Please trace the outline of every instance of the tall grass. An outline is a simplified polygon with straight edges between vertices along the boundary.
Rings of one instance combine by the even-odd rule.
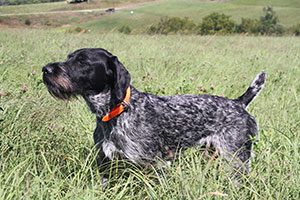
[[[212,199],[216,198],[241,199],[299,199],[300,171],[299,163],[300,97],[300,39],[292,37],[252,37],[234,36],[230,37],[198,36],[126,36],[118,34],[100,35],[96,34],[73,35],[47,30],[18,30],[8,29],[0,31],[0,189],[0,199]],[[156,166],[146,170],[141,170],[134,166],[123,167],[118,161],[110,168],[113,175],[107,188],[101,186],[101,177],[95,163],[96,150],[93,145],[92,134],[95,124],[95,120],[86,107],[81,98],[70,102],[57,101],[50,96],[43,85],[41,77],[41,67],[47,63],[65,59],[69,52],[81,47],[100,47],[108,49],[119,58],[131,73],[134,85],[140,90],[160,95],[170,95],[188,93],[198,94],[205,93],[221,95],[234,98],[243,93],[257,73],[264,70],[268,73],[267,83],[260,95],[250,106],[249,110],[258,120],[260,127],[260,139],[256,143],[254,149],[256,155],[252,160],[252,170],[240,187],[236,187],[226,173],[227,165],[220,160],[213,161],[204,159],[197,149],[189,150],[181,156],[168,168]]]

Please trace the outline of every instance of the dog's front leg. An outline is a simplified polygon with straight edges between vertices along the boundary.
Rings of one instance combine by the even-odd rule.
[[[103,127],[98,123],[98,119],[97,121],[97,125],[93,135],[95,145],[98,151],[98,153],[96,159],[97,164],[99,171],[99,172],[102,176],[102,185],[105,186],[107,185],[108,177],[109,177],[107,173],[105,173],[106,170],[108,166],[110,160],[106,157],[102,149],[102,145],[105,137]]]
[[[107,168],[109,165],[110,160],[105,156],[102,150],[103,149],[99,149],[99,151],[96,159],[98,168],[99,170],[100,175],[102,176],[101,179],[102,185],[105,187],[107,184],[109,176],[107,172]]]

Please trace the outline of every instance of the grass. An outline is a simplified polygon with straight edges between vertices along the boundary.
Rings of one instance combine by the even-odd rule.
[[[54,30],[31,30],[3,29],[0,33],[0,185],[0,199],[156,199],[220,199],[226,196],[229,199],[299,199],[300,171],[299,163],[300,123],[300,84],[299,80],[300,70],[300,38],[292,37],[251,37],[235,36],[219,37],[209,36],[205,37],[195,36],[145,36],[141,35],[127,36],[120,34],[87,34],[79,35],[62,33]],[[108,187],[103,189],[101,185],[101,176],[98,172],[95,162],[96,151],[91,137],[96,121],[81,98],[70,102],[57,101],[48,94],[41,78],[41,67],[47,63],[65,59],[68,53],[82,47],[103,47],[117,55],[133,76],[133,83],[139,90],[161,95],[169,95],[190,93],[201,94],[204,88],[210,94],[224,95],[233,99],[243,93],[257,73],[264,70],[268,73],[267,84],[258,98],[250,105],[249,110],[258,120],[260,127],[260,138],[254,148],[256,156],[252,159],[252,171],[238,189],[226,174],[226,164],[220,160],[214,161],[206,161],[196,149],[189,150],[168,168],[155,167],[151,170],[140,170],[133,166],[124,168],[118,162],[110,169],[119,176],[113,176]]]
[[[264,6],[269,5],[283,7],[293,7],[300,8],[300,2],[296,0],[283,1],[281,0],[253,0],[249,1],[245,0],[233,0],[232,2],[235,4],[249,5]]]
[[[106,0],[94,0],[90,2],[92,3],[69,4],[68,5],[65,1],[59,2],[46,3],[34,4],[26,4],[22,5],[6,6],[0,6],[0,15],[3,14],[17,14],[24,13],[22,14],[31,13],[49,12],[56,11],[65,11],[72,10],[93,9],[98,9],[105,8],[113,6],[122,6],[130,4],[133,4],[141,2],[146,2],[150,0],[112,0],[114,1]]]
[[[290,27],[300,22],[300,3],[296,0],[285,1],[281,0],[270,0],[266,1],[258,0],[251,1],[241,0],[221,1],[199,0],[159,0],[136,6],[136,3],[146,2],[148,0],[133,0],[129,1],[123,0],[110,1],[104,0],[100,0],[95,3],[75,5],[69,5],[64,2],[31,5],[11,6],[4,6],[0,7],[0,22],[6,26],[24,26],[24,18],[32,21],[31,27],[54,27],[72,24],[90,30],[98,32],[116,32],[121,27],[126,25],[133,29],[133,34],[137,34],[145,32],[152,24],[158,23],[161,17],[169,16],[188,17],[194,20],[195,23],[200,23],[203,17],[213,12],[219,12],[231,15],[234,20],[238,22],[243,18],[250,18],[257,19],[263,15],[263,7],[270,5],[274,7],[274,9],[278,16],[281,24],[286,27]],[[11,14],[30,13],[55,11],[74,10],[110,7],[110,6],[117,7],[127,5],[132,5],[125,9],[119,10],[112,14],[106,14],[102,11],[84,13],[84,14],[73,13],[47,14],[19,16],[1,16],[1,14]]]
[[[194,0],[162,0],[152,4],[147,4],[142,7],[138,7],[138,8],[120,11],[112,15],[97,19],[83,24],[84,27],[90,29],[105,32],[115,30],[123,25],[127,25],[134,29],[134,33],[139,33],[144,32],[146,27],[158,23],[161,17],[168,16],[172,17],[176,16],[181,17],[185,16],[193,19],[196,23],[200,23],[203,17],[213,12],[219,12],[231,15],[234,20],[238,22],[243,18],[250,18],[257,19],[264,14],[263,13],[262,8],[269,5],[273,6],[282,24],[287,27],[294,25],[300,22],[300,6],[298,1],[291,1],[287,2],[278,0],[262,1],[257,0],[255,1],[248,1],[238,0],[219,2],[220,1]],[[133,10],[133,15],[131,12]]]
[[[89,3],[72,4],[68,4],[65,2],[46,3],[36,4],[24,5],[10,6],[0,6],[0,24],[4,27],[25,28],[23,27],[32,28],[38,28],[67,27],[72,29],[76,28],[78,24],[83,24],[89,21],[99,19],[109,14],[105,12],[105,8],[116,7],[120,8],[137,7],[150,2],[154,0],[116,0],[112,1],[106,0],[96,0]],[[76,27],[72,27],[73,24]]]
[[[3,14],[14,14],[23,13],[42,12],[47,12],[58,9],[63,8],[67,6],[66,2],[55,2],[51,3],[33,4],[18,5],[12,6],[1,6],[0,9],[0,13]]]

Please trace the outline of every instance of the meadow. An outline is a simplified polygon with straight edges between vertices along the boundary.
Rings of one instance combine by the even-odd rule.
[[[23,13],[24,14],[37,13],[43,12],[64,11],[72,10],[93,9],[98,9],[110,7],[123,6],[130,4],[134,4],[142,2],[147,2],[152,0],[112,0],[114,1],[106,0],[94,0],[90,2],[92,3],[70,4],[66,3],[66,1],[54,2],[49,3],[25,4],[21,5],[5,6],[0,6],[0,15],[4,15],[6,14],[10,15]]]
[[[79,5],[73,4],[71,5],[64,2],[11,6],[0,6],[0,24],[11,27],[25,27],[29,28],[46,27],[54,27],[67,26],[67,30],[71,26],[80,27],[87,30],[104,33],[111,32],[116,32],[123,26],[128,26],[132,30],[132,34],[138,34],[145,33],[150,26],[159,22],[162,17],[188,17],[197,24],[201,22],[202,18],[214,12],[223,13],[230,16],[235,22],[240,23],[241,18],[259,19],[263,14],[263,8],[267,6],[272,6],[279,19],[279,23],[287,29],[300,23],[300,1],[296,0],[291,0],[287,1],[283,0],[232,0],[228,1],[218,0],[135,0],[115,0],[111,1],[105,0],[93,0],[88,4],[84,3]],[[116,7],[116,12],[112,14],[105,13],[103,9],[108,7]],[[66,12],[73,10],[81,10],[83,9],[97,9],[92,12],[90,10],[82,13]]]
[[[162,17],[187,17],[191,19],[197,24],[201,22],[202,18],[213,12],[223,13],[230,16],[234,21],[239,22],[244,18],[259,19],[259,17],[263,15],[263,7],[272,6],[279,18],[281,24],[286,27],[290,27],[300,22],[300,3],[296,0],[282,1],[284,0],[270,0],[266,1],[262,0],[235,0],[227,1],[195,0],[158,0],[140,7],[121,10],[114,14],[103,18],[95,19],[81,25],[84,28],[104,32],[111,31],[115,31],[124,25],[129,26],[135,34],[144,33],[148,27],[159,22]]]
[[[0,199],[168,199],[300,199],[299,187],[300,183],[299,147],[300,141],[300,37],[257,37],[235,36],[158,36],[110,34],[67,34],[57,29],[49,30],[2,29],[0,35]],[[58,101],[51,97],[42,82],[41,69],[47,63],[66,59],[67,54],[81,47],[101,47],[107,49],[117,56],[130,72],[132,76],[132,83],[137,89],[159,95],[170,95],[191,93],[198,94],[208,93],[234,98],[243,93],[258,72],[264,70],[268,73],[267,84],[262,92],[248,108],[249,112],[256,117],[260,127],[260,137],[255,143],[251,172],[237,188],[226,171],[227,166],[221,159],[213,160],[204,159],[197,149],[191,149],[180,156],[171,166],[167,168],[156,166],[149,170],[142,170],[133,166],[119,169],[116,162],[111,169],[116,175],[111,177],[108,187],[102,188],[101,178],[95,162],[96,150],[93,145],[92,134],[95,124],[95,119],[81,98],[68,102]]]

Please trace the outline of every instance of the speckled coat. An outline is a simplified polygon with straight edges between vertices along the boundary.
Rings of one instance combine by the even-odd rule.
[[[258,129],[255,119],[245,110],[247,106],[259,92],[264,84],[266,76],[264,72],[258,74],[250,86],[243,95],[236,99],[228,99],[223,97],[208,95],[192,95],[158,96],[138,91],[130,83],[131,78],[128,72],[115,56],[103,49],[80,49],[69,55],[67,60],[63,62],[50,63],[43,68],[43,79],[50,93],[56,98],[67,99],[73,96],[80,95],[84,98],[91,110],[96,115],[97,121],[94,136],[95,143],[100,151],[98,161],[99,165],[103,164],[103,161],[117,157],[128,160],[141,165],[152,163],[158,158],[169,159],[177,150],[199,145],[212,146],[218,151],[220,155],[227,159],[235,158],[238,162],[234,162],[233,166],[240,169],[243,165],[243,172],[248,171],[252,145],[252,138],[257,135]],[[101,121],[102,117],[123,100],[127,87],[131,87],[131,95],[129,104],[125,112],[107,122]]]

